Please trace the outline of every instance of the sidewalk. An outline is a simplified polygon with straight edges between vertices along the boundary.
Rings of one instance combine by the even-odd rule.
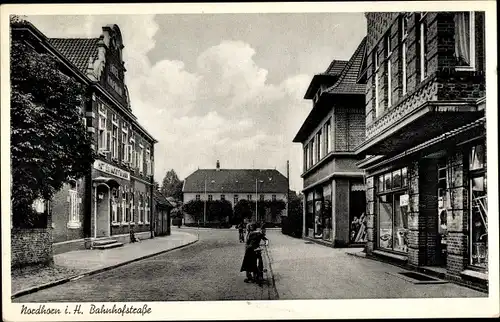
[[[385,263],[347,254],[346,252],[359,253],[362,249],[331,248],[284,235],[277,231],[267,233],[270,240],[269,254],[277,291],[280,299],[371,299],[394,298],[446,298],[469,297],[487,297],[487,294],[454,284],[443,281],[439,284],[415,284],[398,274],[406,269]]]
[[[12,298],[37,291],[41,289],[61,284],[85,276],[94,274],[168,251],[192,244],[198,240],[197,236],[193,234],[172,229],[171,235],[142,240],[140,243],[129,244],[128,243],[121,247],[105,250],[84,250],[68,252],[60,254],[54,256],[54,265],[47,267],[42,266],[28,267],[24,269],[12,271]]]

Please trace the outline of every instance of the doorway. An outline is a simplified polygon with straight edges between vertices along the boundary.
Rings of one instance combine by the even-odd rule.
[[[110,189],[107,185],[103,184],[99,184],[95,190],[96,194],[95,211],[96,212],[95,235],[96,238],[102,237],[106,237],[110,236],[110,218],[111,200]]]

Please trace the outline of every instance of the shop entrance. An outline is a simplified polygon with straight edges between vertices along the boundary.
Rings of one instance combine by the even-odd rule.
[[[366,227],[366,223],[365,206],[366,202],[365,195],[365,191],[360,190],[358,191],[350,191],[349,202],[350,233],[349,240],[351,244],[361,244],[367,242]]]
[[[105,184],[99,184],[95,189],[96,194],[95,207],[95,238],[106,237],[110,235],[110,221],[111,199],[111,195],[110,188]]]

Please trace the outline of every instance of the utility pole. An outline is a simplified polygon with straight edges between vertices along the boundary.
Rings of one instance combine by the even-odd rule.
[[[256,194],[255,193],[256,201],[256,222],[258,222],[258,191],[257,187],[258,183],[258,179],[256,178],[255,182]]]
[[[204,186],[204,196],[205,194],[204,199],[204,226],[206,226],[206,211],[207,195],[207,184],[206,179],[205,177]]]
[[[287,218],[289,215],[289,208],[290,186],[289,169],[289,160],[287,160],[287,166],[286,170],[287,176],[287,193],[286,208],[286,212]]]

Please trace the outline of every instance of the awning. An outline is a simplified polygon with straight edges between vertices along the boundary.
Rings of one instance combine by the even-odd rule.
[[[112,189],[114,188],[118,188],[120,186],[119,182],[112,178],[108,177],[97,177],[93,179],[94,184],[95,183],[103,183],[107,185]]]

